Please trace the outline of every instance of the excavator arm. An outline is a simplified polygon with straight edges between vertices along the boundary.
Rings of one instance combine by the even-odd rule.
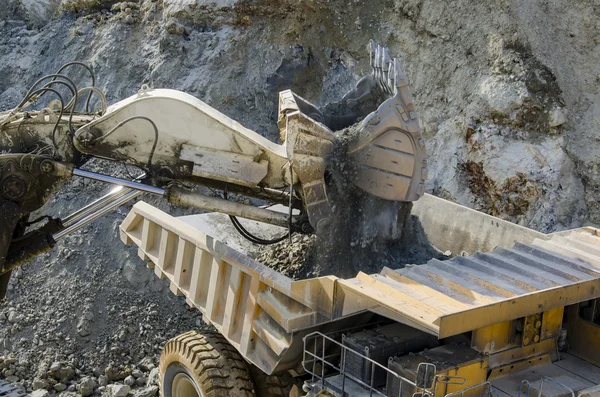
[[[332,206],[327,193],[327,169],[332,166],[329,158],[344,139],[344,128],[351,126],[357,135],[343,147],[353,164],[351,180],[355,186],[367,193],[388,201],[403,202],[416,200],[423,194],[426,175],[425,149],[407,80],[400,67],[399,61],[390,57],[387,49],[370,42],[371,74],[366,76],[338,103],[319,108],[288,90],[280,93],[278,123],[282,144],[277,144],[250,130],[191,95],[175,90],[142,88],[136,95],[108,106],[103,93],[93,86],[78,90],[72,80],[61,72],[69,66],[86,68],[95,80],[91,69],[80,63],[68,64],[56,73],[39,80],[16,108],[0,115],[0,209],[2,225],[0,229],[0,274],[5,274],[28,259],[51,248],[58,239],[144,192],[160,195],[172,203],[195,207],[287,227],[290,231],[317,232],[327,224]],[[41,227],[25,233],[25,228],[34,225],[28,219],[29,214],[42,206],[59,183],[74,176],[94,179],[125,186],[64,219],[51,219]],[[133,165],[145,171],[140,181],[129,181],[82,170],[85,160],[96,157]],[[290,206],[288,215],[226,198],[228,193]],[[47,95],[54,95],[57,99],[41,110],[27,112],[26,108]],[[223,190],[224,198],[198,191],[198,187]],[[98,97],[100,105],[97,109],[90,109],[92,94]],[[65,91],[71,100],[65,104]]]

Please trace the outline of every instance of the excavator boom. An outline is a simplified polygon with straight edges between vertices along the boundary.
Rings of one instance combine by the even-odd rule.
[[[426,175],[425,148],[407,80],[400,67],[399,61],[390,57],[387,49],[370,42],[371,73],[363,78],[340,102],[320,108],[288,90],[280,93],[278,123],[282,144],[277,144],[250,130],[198,99],[181,91],[144,87],[135,95],[107,107],[104,94],[94,86],[79,90],[61,70],[38,81],[18,106],[0,115],[0,186],[0,205],[6,207],[0,250],[0,273],[4,273],[32,256],[50,248],[58,237],[96,215],[85,208],[75,224],[65,225],[59,220],[17,239],[29,244],[13,244],[15,229],[27,224],[27,215],[43,205],[57,183],[73,176],[90,178],[127,186],[128,190],[103,200],[104,207],[94,204],[94,210],[110,208],[136,196],[132,191],[142,191],[161,195],[173,203],[220,212],[290,228],[290,231],[317,232],[328,223],[332,210],[327,184],[328,167],[333,167],[330,158],[343,139],[347,158],[352,162],[351,181],[356,187],[373,196],[392,202],[413,202],[423,194]],[[143,181],[125,181],[79,169],[91,156],[133,165],[145,171]],[[262,199],[270,203],[281,203],[290,206],[289,214],[285,214],[227,199],[227,193]],[[26,108],[46,95],[54,95],[57,99],[41,110],[28,112]],[[223,199],[189,189],[183,185],[223,190]],[[100,105],[95,111],[90,109],[92,93],[98,97]],[[345,137],[348,126],[352,131],[352,139]],[[82,99],[87,97],[85,107],[80,111]],[[86,66],[77,62],[66,66]],[[71,100],[65,103],[65,91]]]

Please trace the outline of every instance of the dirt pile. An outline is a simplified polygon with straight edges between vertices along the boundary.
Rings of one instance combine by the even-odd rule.
[[[317,261],[314,257],[314,250],[317,236],[313,235],[309,235],[293,234],[291,241],[287,239],[275,244],[263,247],[254,258],[284,275],[296,280],[320,276],[322,273],[319,266],[322,262]]]

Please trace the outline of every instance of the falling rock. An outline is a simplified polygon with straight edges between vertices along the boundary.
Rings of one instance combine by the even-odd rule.
[[[98,384],[101,386],[107,386],[109,382],[109,378],[105,375],[100,375],[98,378]]]
[[[22,320],[22,316],[20,315],[15,311],[10,311],[9,315],[8,316],[8,321],[11,323],[17,323],[21,321]]]
[[[143,374],[143,372],[138,369],[134,369],[131,374],[132,374],[133,377],[137,379],[138,378],[142,376]]]
[[[32,383],[32,387],[34,390],[43,389],[48,389],[50,386],[47,380],[38,378],[35,378]]]
[[[61,392],[67,389],[67,386],[63,383],[58,383],[54,385],[54,389],[58,392]]]

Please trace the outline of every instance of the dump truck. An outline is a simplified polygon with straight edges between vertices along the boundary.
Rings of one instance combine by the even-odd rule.
[[[600,230],[593,228],[581,228],[547,235],[427,194],[413,205],[413,212],[431,244],[454,255],[445,261],[433,259],[426,264],[383,269],[379,274],[358,273],[355,278],[341,279],[334,275],[294,281],[246,255],[251,247],[231,240],[231,231],[223,227],[226,219],[213,213],[176,218],[144,202],[136,203],[119,228],[123,243],[137,245],[140,258],[146,261],[158,277],[167,279],[174,294],[183,296],[189,305],[198,309],[207,323],[213,325],[218,334],[192,331],[175,338],[166,345],[160,360],[161,389],[164,396],[245,395],[251,375],[237,368],[246,361],[266,374],[276,374],[286,381],[270,378],[269,388],[257,395],[286,395],[292,377],[298,380],[297,386],[308,396],[446,396],[564,396],[595,396],[600,386]]]
[[[166,343],[160,361],[160,393],[164,397],[227,396],[391,396],[596,395],[600,382],[597,300],[600,296],[600,231],[591,227],[546,235],[426,194],[427,165],[425,144],[406,75],[387,49],[372,42],[368,48],[372,71],[337,103],[320,108],[290,91],[279,93],[278,125],[282,143],[277,144],[248,129],[198,99],[179,91],[143,86],[136,95],[108,106],[90,67],[75,61],[38,80],[15,109],[0,114],[0,290],[3,297],[12,269],[51,249],[61,238],[144,193],[162,196],[170,202],[212,212],[178,219],[142,201],[136,203],[119,228],[123,243],[137,245],[140,258],[192,307],[197,308],[213,331],[191,331]],[[407,207],[427,238],[423,241],[448,255],[422,263],[395,263],[375,274],[359,273],[348,279],[334,274],[295,281],[250,257],[257,244],[276,243],[295,233],[329,234],[339,205],[332,193],[332,180],[339,164],[331,159],[340,152],[349,168],[344,188],[374,199],[385,213],[374,233],[377,240],[398,238],[396,224]],[[71,178],[87,178],[122,186],[62,219],[46,216],[29,219],[47,200],[60,183]],[[83,169],[89,158],[100,158],[139,167],[143,172],[132,181]],[[89,72],[93,84],[80,89],[64,70],[81,67]],[[45,103],[41,109],[26,110],[35,103]],[[50,94],[56,100],[44,102]]]

